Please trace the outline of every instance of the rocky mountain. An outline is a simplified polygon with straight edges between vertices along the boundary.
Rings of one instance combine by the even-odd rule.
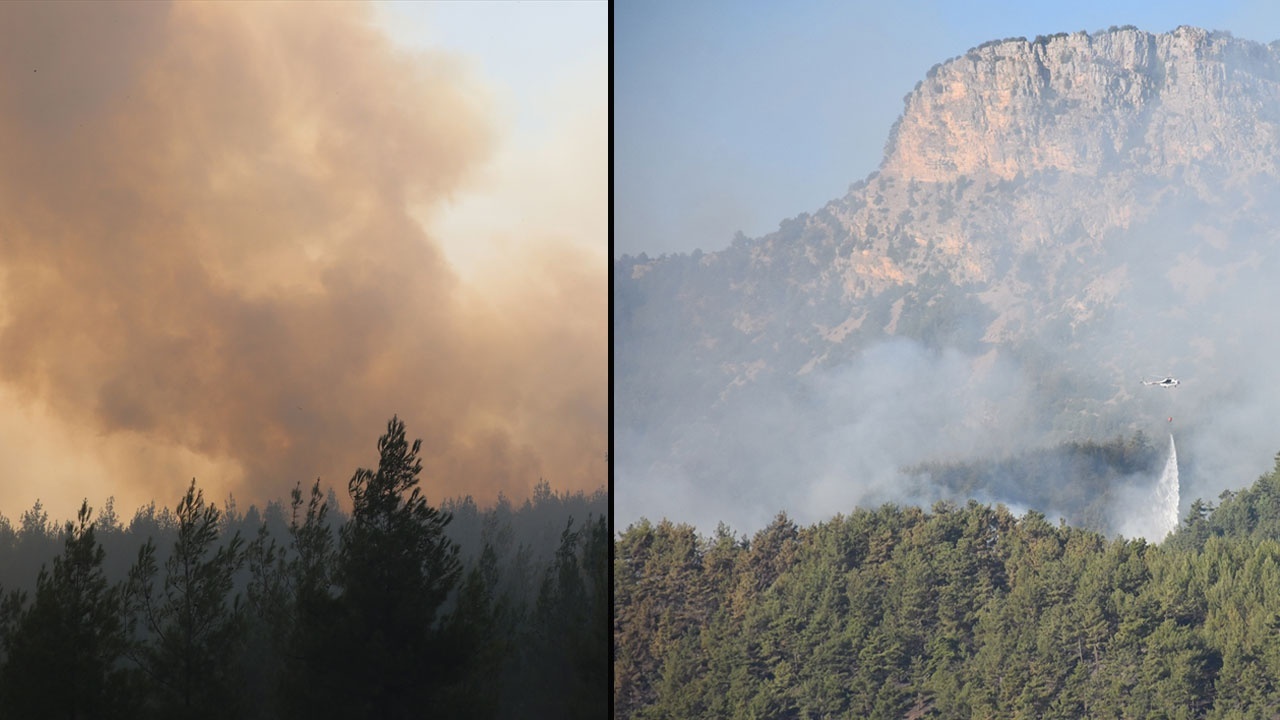
[[[1280,434],[1267,416],[1280,408],[1280,386],[1272,382],[1280,258],[1280,44],[1266,45],[1192,27],[1157,34],[1126,28],[989,42],[934,67],[905,98],[904,114],[890,131],[881,168],[820,209],[781,222],[777,231],[759,238],[736,237],[726,250],[654,257],[625,255],[614,262],[616,501],[621,523],[638,516],[674,516],[713,527],[721,518],[742,529],[760,527],[779,509],[819,518],[869,501],[928,501],[949,496],[946,488],[900,470],[913,463],[1006,454],[1063,441],[1100,439],[1142,431],[1150,439],[1177,434],[1185,502],[1251,483],[1280,447]],[[1134,477],[1096,499],[1110,512],[1104,529],[1122,530],[1124,517],[1140,506],[1150,478]],[[1184,382],[1172,391],[1139,382],[1152,374],[1175,374]],[[978,499],[1031,506],[1036,495],[982,497]]]

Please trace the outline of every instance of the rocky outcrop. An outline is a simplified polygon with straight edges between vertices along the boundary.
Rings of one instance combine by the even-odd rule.
[[[891,132],[881,169],[820,209],[782,222],[777,231],[759,238],[739,237],[722,252],[619,259],[615,265],[615,403],[617,421],[666,454],[663,467],[702,477],[757,472],[753,467],[703,467],[691,447],[725,441],[743,421],[825,395],[830,378],[858,366],[871,349],[906,340],[939,357],[960,357],[970,364],[970,381],[951,378],[938,395],[965,383],[976,386],[990,367],[1025,379],[1018,390],[968,403],[936,431],[941,435],[969,427],[1012,437],[1034,426],[1058,441],[1134,429],[1140,418],[1172,415],[1135,406],[1160,400],[1134,394],[1134,377],[1188,369],[1200,380],[1178,391],[1184,407],[1251,395],[1241,367],[1263,365],[1277,352],[1246,318],[1280,304],[1280,48],[1184,26],[1163,35],[1128,28],[988,43],[935,67],[905,99],[904,113]],[[856,408],[881,381],[871,372],[842,408]],[[850,427],[882,427],[881,417],[840,417]],[[692,420],[716,439],[689,440]]]
[[[1046,171],[1093,175],[1131,167],[1163,175],[1191,162],[1208,161],[1237,173],[1275,172],[1280,111],[1280,52],[1272,47],[1186,26],[1159,36],[1131,28],[1091,35],[1082,32],[990,43],[935,67],[907,98],[905,111],[890,142],[883,173],[922,182],[952,182],[964,176],[991,174],[1005,179]]]

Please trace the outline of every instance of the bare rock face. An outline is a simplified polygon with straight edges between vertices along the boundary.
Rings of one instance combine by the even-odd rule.
[[[698,477],[760,470],[706,462],[706,449],[726,454],[725,437],[767,397],[774,408],[830,394],[830,378],[868,365],[868,351],[896,341],[961,358],[969,369],[948,386],[975,387],[1001,373],[1018,378],[1003,397],[970,397],[948,416],[939,436],[967,427],[947,449],[984,448],[985,438],[1079,439],[1144,428],[1148,418],[1174,414],[1134,391],[1134,379],[1150,373],[1192,372],[1199,380],[1180,389],[1181,412],[1233,398],[1252,403],[1245,367],[1256,367],[1280,353],[1247,319],[1280,301],[1280,49],[1187,26],[1162,35],[1128,28],[991,42],[934,67],[906,98],[903,116],[890,132],[882,168],[821,209],[782,222],[776,232],[754,239],[739,236],[725,251],[658,257],[624,257],[615,262],[615,421],[643,436],[663,467]],[[868,406],[867,385],[887,382],[870,369],[846,407]],[[685,431],[691,422],[714,427],[696,444]],[[880,422],[851,409],[838,422]]]
[[[1277,143],[1277,112],[1280,108],[1279,55],[1272,48],[1195,28],[1184,27],[1160,36],[1128,28],[1091,36],[1084,32],[988,44],[937,67],[907,98],[906,109],[889,148],[883,172],[923,182],[948,182],[967,175],[991,174],[1005,179],[1046,171],[1094,175],[1126,166],[1155,174],[1167,174],[1190,162],[1208,160],[1235,173],[1274,172]]]

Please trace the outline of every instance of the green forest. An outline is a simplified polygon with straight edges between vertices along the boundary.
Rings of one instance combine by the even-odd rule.
[[[420,481],[420,441],[408,442],[403,422],[394,417],[378,442],[378,466],[356,471],[348,484],[350,514],[343,514],[332,490],[296,485],[289,502],[240,511],[230,499],[219,509],[193,481],[173,510],[143,507],[125,527],[109,502],[96,513],[85,503],[76,520],[55,527],[38,503],[14,523],[0,515],[0,718],[595,718],[608,714],[608,510],[606,493],[559,495],[540,481],[531,500],[516,508],[504,498],[483,512],[469,497],[430,505]]]
[[[1017,517],[1002,505],[938,503],[929,510],[885,504],[801,528],[782,513],[752,537],[739,537],[722,524],[710,538],[686,524],[640,521],[617,535],[614,562],[615,718],[1259,718],[1280,716],[1280,458],[1275,468],[1247,489],[1221,495],[1216,506],[1198,499],[1175,532],[1158,545],[1052,522],[1033,510]]]

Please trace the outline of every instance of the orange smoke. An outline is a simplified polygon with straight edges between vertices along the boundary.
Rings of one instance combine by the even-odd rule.
[[[354,468],[376,463],[375,441],[394,412],[423,443],[428,496],[524,497],[540,476],[563,489],[593,489],[603,484],[606,419],[605,268],[568,244],[549,243],[509,259],[524,271],[507,273],[501,290],[459,280],[439,246],[466,238],[428,238],[418,219],[460,190],[488,157],[495,139],[482,86],[455,57],[398,52],[374,27],[368,6],[343,4],[0,3],[0,401],[0,450],[0,511],[12,518],[39,496],[56,517],[68,517],[82,496],[95,505],[115,494],[122,515],[146,499],[172,505],[193,474],[213,498],[233,492],[242,504],[284,497],[293,483],[320,477],[343,495]]]

